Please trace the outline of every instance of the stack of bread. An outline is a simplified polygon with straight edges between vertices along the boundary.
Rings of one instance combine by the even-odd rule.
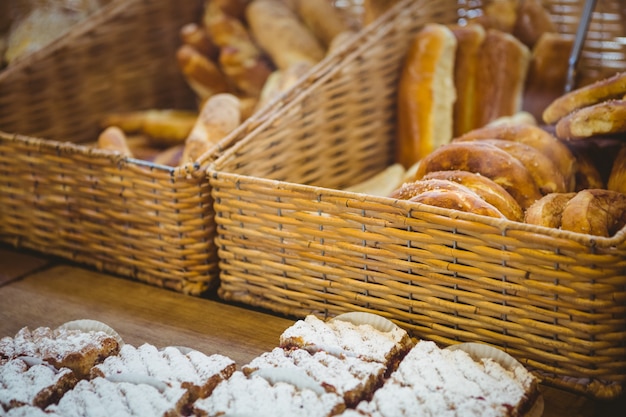
[[[97,143],[98,148],[113,150],[125,155],[164,165],[177,166],[192,163],[255,112],[283,94],[356,29],[352,20],[329,0],[206,0],[203,14],[197,22],[191,22],[180,29],[181,44],[176,57],[182,75],[198,98],[198,110],[151,109],[122,113],[112,113],[102,120],[102,134]]]
[[[404,330],[380,316],[368,313],[345,313],[326,322],[312,315],[297,321],[282,333],[277,348],[261,354],[238,369],[234,360],[219,354],[208,355],[190,348],[169,346],[161,349],[146,343],[138,347],[123,343],[117,332],[94,320],[85,321],[90,325],[98,323],[98,330],[85,326],[71,330],[63,326],[54,330],[42,327],[31,331],[24,327],[16,336],[0,338],[0,416],[76,416],[99,415],[134,416],[214,416],[227,415],[250,416],[394,416],[415,414],[461,416],[539,416],[543,410],[543,401],[538,389],[538,380],[518,362],[501,351],[482,344],[461,344],[449,349],[441,349],[429,341],[414,342]],[[77,372],[65,358],[70,358],[88,372]]]
[[[511,1],[494,2],[498,7],[460,25],[427,24],[417,33],[408,50],[399,81],[398,100],[396,162],[407,170],[405,175],[391,180],[395,187],[387,196],[447,208],[598,236],[611,236],[626,226],[626,180],[624,156],[626,152],[626,73],[579,86],[574,92],[563,94],[571,41],[554,32],[549,15],[540,2],[531,0],[519,3]]]

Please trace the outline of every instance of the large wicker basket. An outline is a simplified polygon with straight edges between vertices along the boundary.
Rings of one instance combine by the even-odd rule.
[[[626,380],[626,228],[611,238],[599,238],[380,197],[369,196],[341,190],[379,172],[393,161],[396,90],[404,53],[413,34],[427,21],[453,22],[458,18],[457,2],[417,1],[402,3],[361,33],[359,39],[336,66],[323,68],[315,82],[209,166],[208,174],[215,203],[218,254],[220,259],[220,297],[299,317],[312,313],[329,316],[352,310],[371,311],[388,317],[417,336],[447,345],[471,340],[498,345],[536,371],[548,383],[601,398],[618,397]],[[580,10],[580,3],[553,1],[561,19],[571,24],[561,29],[571,33],[576,25],[562,16],[564,9],[573,15]],[[583,59],[581,71],[601,71],[597,60]],[[611,69],[626,68],[623,51]],[[568,3],[569,9],[556,7]]]
[[[159,286],[194,295],[202,294],[216,286],[218,265],[214,240],[215,228],[208,182],[205,173],[206,164],[232,141],[226,138],[197,161],[184,167],[172,168],[126,158],[85,145],[94,141],[100,131],[99,122],[106,113],[155,108],[194,109],[197,105],[195,96],[183,79],[175,58],[181,26],[201,18],[204,0],[115,0],[42,50],[22,59],[0,73],[0,241],[62,257]],[[243,124],[231,138],[241,137],[263,118],[264,110],[260,110]],[[290,92],[266,106],[266,111],[288,99]]]

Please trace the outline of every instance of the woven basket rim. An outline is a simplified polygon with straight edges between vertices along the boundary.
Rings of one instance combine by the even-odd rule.
[[[512,230],[528,232],[550,238],[563,239],[576,242],[588,247],[608,248],[620,246],[626,244],[626,225],[611,237],[597,236],[520,222],[507,219],[485,216],[473,213],[438,207],[411,201],[365,194],[342,190],[257,177],[223,171],[212,166],[207,169],[209,180],[219,180],[220,176],[235,182],[241,181],[251,183],[257,183],[300,193],[314,194],[319,196],[327,195],[333,198],[341,198],[350,200],[376,202],[389,207],[402,209],[409,213],[424,213],[465,220],[495,227],[502,231],[503,235]]]

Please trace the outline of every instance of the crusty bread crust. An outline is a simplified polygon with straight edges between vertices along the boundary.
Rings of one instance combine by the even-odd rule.
[[[457,41],[451,30],[444,25],[432,23],[425,26],[416,36],[410,46],[403,68],[399,83],[397,161],[407,168],[440,146],[449,142],[452,138],[453,106],[456,96],[453,73]]]

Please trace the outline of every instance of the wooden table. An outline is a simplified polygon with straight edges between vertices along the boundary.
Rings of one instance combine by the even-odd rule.
[[[280,334],[295,320],[271,313],[226,303],[219,300],[188,296],[127,279],[113,276],[50,258],[0,245],[0,337],[13,335],[24,326],[31,328],[43,326],[55,327],[69,320],[88,318],[102,321],[116,330],[125,342],[137,346],[147,342],[160,347],[172,345],[187,346],[208,353],[219,353],[230,357],[240,365],[247,363],[256,356],[277,346]],[[543,417],[569,416],[578,417],[626,415],[626,396],[610,402],[598,401],[542,385],[546,405]]]

